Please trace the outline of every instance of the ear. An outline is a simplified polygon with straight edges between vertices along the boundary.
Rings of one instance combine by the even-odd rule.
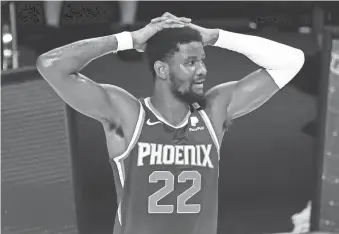
[[[154,64],[154,69],[158,77],[163,78],[161,79],[166,79],[168,75],[168,65],[165,63],[161,61],[156,61]]]

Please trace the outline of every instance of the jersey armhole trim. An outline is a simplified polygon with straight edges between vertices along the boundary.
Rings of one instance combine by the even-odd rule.
[[[126,159],[137,142],[140,136],[144,121],[145,117],[145,111],[141,102],[138,99],[138,101],[140,105],[140,110],[138,120],[131,140],[125,152],[122,154],[118,156],[113,158],[116,164],[118,171],[120,181],[122,189],[124,186],[125,176],[125,172],[124,159]],[[118,219],[121,226],[122,226],[121,204],[121,201],[118,201]]]
[[[198,110],[198,111],[205,123],[212,139],[215,144],[216,147],[218,152],[218,158],[220,161],[220,145],[216,134],[212,124],[209,118],[204,110]]]
[[[122,187],[124,187],[125,175],[125,170],[123,163],[124,159],[126,159],[138,140],[142,129],[145,117],[145,111],[141,102],[138,99],[138,101],[140,105],[140,110],[138,119],[132,138],[125,152],[120,155],[113,158],[117,166],[118,171],[120,180]]]

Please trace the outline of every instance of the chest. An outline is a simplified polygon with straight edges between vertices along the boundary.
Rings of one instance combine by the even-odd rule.
[[[203,122],[199,123],[193,122],[193,126],[191,123],[188,123],[184,126],[180,128],[173,128],[161,122],[155,125],[148,125],[147,123],[143,125],[142,133],[140,136],[139,141],[143,142],[147,142],[166,145],[170,144],[175,145],[194,145],[210,143],[211,139],[208,129]],[[192,119],[195,120],[195,118]]]
[[[205,123],[193,115],[186,125],[180,128],[173,128],[161,122],[154,124],[149,124],[145,123],[142,130],[140,137],[134,148],[134,153],[135,166],[139,167],[150,166],[161,167],[174,166],[178,168],[187,167],[213,168],[218,162],[218,150],[211,136],[208,128]]]

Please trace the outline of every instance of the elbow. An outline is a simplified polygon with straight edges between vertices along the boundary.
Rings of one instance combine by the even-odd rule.
[[[47,63],[47,59],[41,55],[37,58],[36,63],[36,67],[37,69],[40,73],[48,67]]]
[[[36,61],[36,68],[37,70],[43,78],[47,81],[49,81],[55,77],[58,77],[63,74],[59,71],[61,70],[57,68],[55,63],[51,62],[54,61],[50,58],[43,55],[42,55],[38,57]]]
[[[293,78],[294,77],[299,73],[303,66],[305,62],[305,55],[303,51],[299,49],[296,49],[294,56],[293,54],[293,59],[291,59],[291,62],[288,69],[291,73],[291,77]]]
[[[290,53],[285,55],[284,58],[285,62],[283,63],[282,64],[282,70],[288,70],[295,73],[296,74],[300,71],[303,66],[305,62],[305,55],[303,51],[299,49],[293,49],[293,50],[289,52]]]
[[[299,49],[296,50],[295,61],[295,66],[300,70],[303,66],[305,62],[305,55],[303,51]]]
[[[299,49],[295,49],[293,52],[293,54],[289,56],[289,60],[288,65],[289,69],[297,70],[297,72],[299,72],[303,66],[305,62],[305,55],[303,51]]]
[[[46,73],[48,73],[48,74],[52,72],[59,72],[60,70],[58,65],[57,67],[56,60],[48,56],[45,55],[41,55],[37,58],[36,63],[36,67],[40,74],[42,75]]]
[[[42,75],[44,70],[43,67],[44,61],[43,63],[43,58],[40,56],[39,56],[36,61],[36,68],[41,75]]]

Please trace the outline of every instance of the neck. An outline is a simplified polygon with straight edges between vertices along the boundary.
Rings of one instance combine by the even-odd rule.
[[[176,97],[167,89],[157,88],[155,84],[155,87],[153,95],[150,99],[151,102],[154,108],[171,124],[176,125],[182,122],[182,121],[186,116],[189,110],[189,105],[186,103],[180,100]]]

